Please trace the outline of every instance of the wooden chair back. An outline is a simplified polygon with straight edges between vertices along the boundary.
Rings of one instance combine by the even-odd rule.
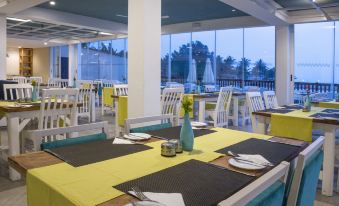
[[[27,82],[27,78],[25,77],[19,76],[15,76],[11,79],[14,79],[12,80],[18,82],[18,84],[26,84]]]
[[[184,88],[183,87],[180,87],[176,88],[165,88],[163,91],[163,93],[161,99],[161,114],[172,114],[174,117],[175,121],[175,125],[178,125],[179,117],[179,111],[181,107],[180,107],[184,92]]]
[[[117,96],[128,96],[128,85],[126,84],[122,84],[118,85],[114,85],[113,88],[114,88],[113,90],[113,94]]]
[[[173,115],[169,114],[165,115],[153,116],[146,117],[134,118],[126,119],[125,122],[125,133],[128,134],[129,134],[131,129],[135,127],[133,126],[140,126],[141,123],[143,127],[145,123],[146,124],[149,125],[151,125],[146,123],[149,123],[156,122],[157,124],[161,123],[160,124],[170,123],[173,127]]]

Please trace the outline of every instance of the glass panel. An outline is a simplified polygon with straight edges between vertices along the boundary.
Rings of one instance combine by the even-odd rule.
[[[245,28],[244,31],[244,60],[243,58],[244,72],[245,86],[257,86],[262,89],[269,90],[274,90],[275,76],[275,27],[258,27],[256,28]]]
[[[335,22],[335,62],[334,79],[334,91],[336,92],[336,96],[338,96],[339,94],[339,21]]]
[[[165,85],[166,82],[170,81],[170,73],[169,66],[170,44],[170,35],[162,35],[161,38],[161,81],[162,85]]]
[[[331,97],[331,85],[333,82],[333,59],[334,31],[333,33],[334,22],[323,22],[321,23],[299,24],[295,26],[295,92],[297,93],[308,88],[313,92],[327,93]]]
[[[217,82],[219,86],[228,86],[241,87],[242,83],[242,65],[241,61],[243,57],[243,29],[231,29],[229,30],[220,30],[216,31],[216,64]]]
[[[118,39],[112,41],[112,65],[110,79],[112,80],[116,80],[121,82],[125,82],[127,78],[126,74],[125,73],[125,64],[126,62],[124,56],[125,58],[125,39]]]
[[[202,32],[192,32],[192,62],[194,59],[196,68],[196,73],[198,84],[205,85],[215,85],[216,74],[215,65],[215,31],[206,31]],[[187,80],[188,82],[197,83],[197,81],[192,80],[191,76]],[[194,64],[192,64],[191,69],[194,69]]]
[[[182,84],[185,83],[188,75],[190,56],[190,49],[191,33],[183,33],[179,34],[175,34],[171,35],[171,81],[173,82],[177,82]]]

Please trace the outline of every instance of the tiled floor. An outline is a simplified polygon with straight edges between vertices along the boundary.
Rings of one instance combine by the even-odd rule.
[[[7,172],[4,174],[0,174],[0,206],[27,206],[26,195],[26,191],[25,184],[24,180],[14,182],[10,181],[7,177]],[[333,197],[328,197],[321,195],[320,189],[318,190],[316,200],[314,206],[339,206],[339,194],[335,192]],[[109,122],[110,126],[110,133],[113,134],[114,130],[114,122],[112,114],[107,114],[101,117],[101,114],[98,110],[97,115],[97,121],[105,120]],[[250,131],[250,125],[243,127],[236,127],[230,126],[230,129],[234,129],[246,131]],[[0,167],[6,167],[6,165],[2,162],[0,162]],[[80,122],[86,123],[86,120],[80,120]]]

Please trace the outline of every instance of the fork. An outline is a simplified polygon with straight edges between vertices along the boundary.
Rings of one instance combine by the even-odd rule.
[[[146,196],[145,195],[140,189],[139,187],[135,186],[134,185],[131,189],[134,191],[136,196],[142,201],[147,201],[159,203],[160,202],[155,201],[150,199]]]

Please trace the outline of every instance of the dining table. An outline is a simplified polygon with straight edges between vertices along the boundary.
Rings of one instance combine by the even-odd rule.
[[[282,112],[284,117],[291,118],[292,121],[294,117],[295,118],[304,118],[309,119],[312,123],[312,130],[319,130],[324,132],[325,141],[324,142],[324,154],[323,167],[321,175],[322,183],[322,194],[328,196],[332,196],[333,194],[334,171],[335,163],[335,154],[336,136],[336,132],[339,128],[339,110],[337,109],[321,107],[312,107],[310,111],[303,111],[302,106],[298,105],[285,105],[276,109],[269,109],[258,111],[252,113],[254,119],[256,119],[256,125],[253,129],[255,133],[262,134],[267,134],[267,128],[270,123],[273,128],[272,121],[272,115],[280,115]],[[300,132],[303,127],[301,124],[299,128]],[[286,129],[287,132],[290,129]]]
[[[307,142],[239,131],[222,128],[206,128],[199,130],[194,130],[195,137],[194,142],[194,151],[179,153],[174,157],[166,157],[161,155],[161,144],[167,141],[162,138],[171,137],[175,139],[180,138],[180,127],[172,127],[149,132],[151,138],[134,145],[112,144],[113,139],[102,140],[101,142],[92,142],[79,145],[68,146],[52,151],[42,151],[18,155],[9,157],[9,165],[21,174],[26,176],[28,202],[28,206],[48,205],[50,202],[59,203],[65,206],[72,205],[83,205],[118,206],[127,204],[138,199],[128,193],[131,185],[137,184],[142,188],[172,192],[181,191],[186,205],[197,205],[197,201],[203,201],[210,204],[220,202],[238,191],[274,167],[267,167],[262,170],[246,170],[235,167],[229,164],[230,156],[226,155],[229,149],[241,154],[260,154],[276,165],[283,161],[294,162],[299,153],[308,146]],[[127,148],[135,147],[140,149],[115,156],[113,153],[125,150]],[[226,188],[224,193],[215,192],[214,183]],[[185,187],[204,188],[206,189],[189,190]],[[202,182],[197,180],[196,175],[206,179]],[[96,147],[105,148],[100,150],[92,149]],[[103,158],[105,154],[114,155]],[[176,183],[171,186],[167,185],[171,183]],[[77,152],[71,152],[78,148]],[[222,173],[220,177],[216,173]],[[258,147],[253,147],[254,143]]]
[[[39,118],[40,112],[40,102],[32,102],[20,103],[13,101],[0,101],[0,118],[7,123],[8,145],[8,152],[9,156],[17,155],[21,153],[20,148],[20,133],[25,127],[32,119]],[[65,108],[58,111],[61,114],[71,114],[70,119],[70,125],[77,125],[78,121],[77,120],[77,111],[72,113],[72,108]],[[19,180],[21,177],[19,173],[10,167],[9,170],[9,176],[11,180]],[[79,108],[82,104],[78,104]]]

